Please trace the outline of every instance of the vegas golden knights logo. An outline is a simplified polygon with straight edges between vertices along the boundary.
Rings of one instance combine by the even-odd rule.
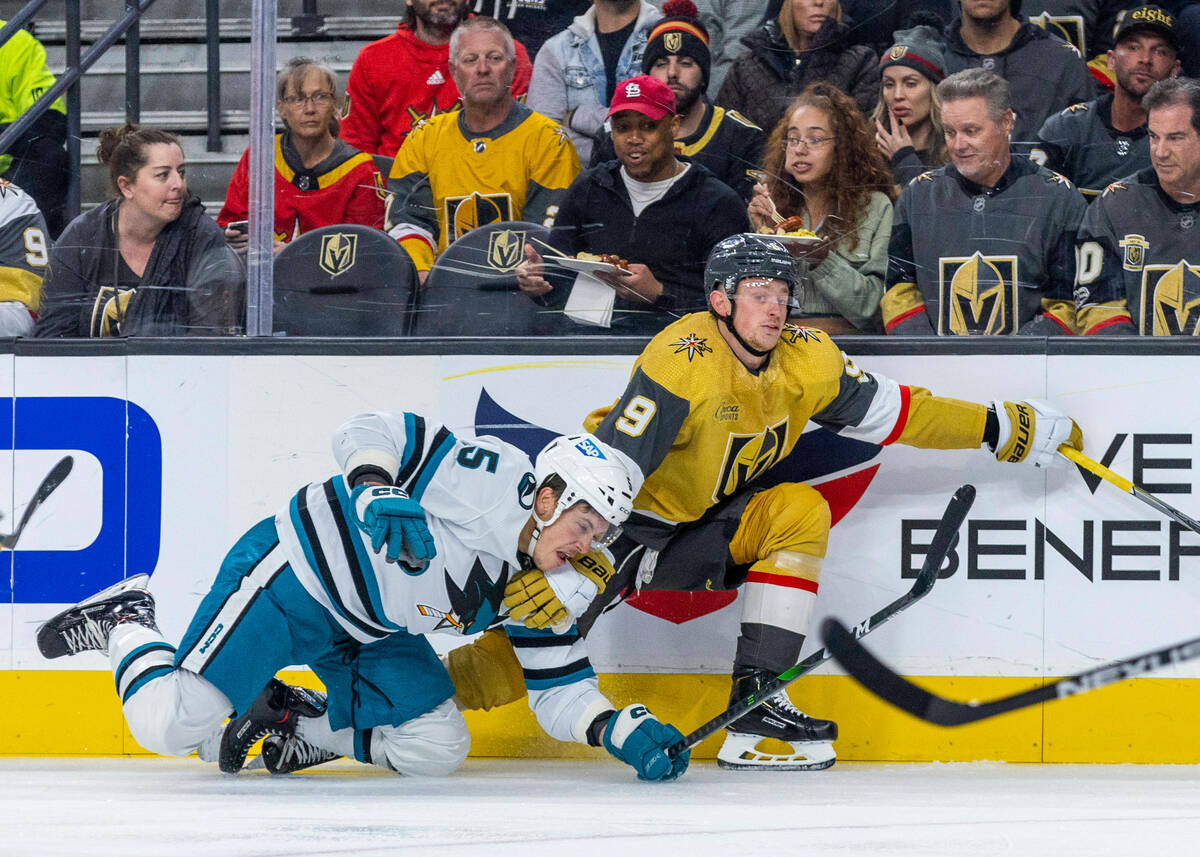
[[[445,198],[445,221],[450,231],[448,243],[453,240],[474,229],[487,224],[512,220],[512,206],[510,193],[483,194],[475,193],[466,196]]]
[[[357,235],[339,232],[322,236],[319,259],[319,267],[334,278],[350,270],[356,264]]]
[[[718,482],[714,489],[712,498],[714,502],[720,502],[728,498],[763,473],[782,457],[787,438],[788,421],[786,417],[780,422],[756,434],[730,434]]]
[[[664,47],[668,53],[677,53],[682,46],[682,34],[678,32],[668,32],[664,38]]]
[[[94,302],[90,326],[90,334],[91,338],[116,337],[121,336],[121,326],[127,314],[131,303],[136,294],[137,289],[127,289],[123,290],[108,286],[104,286],[99,289]]]
[[[1174,265],[1149,265],[1144,268],[1142,279],[1142,302],[1140,324],[1140,334],[1145,335],[1179,335],[1196,336],[1200,331],[1200,265],[1193,265],[1183,260]]]
[[[906,55],[909,47],[902,45],[897,45],[891,48],[889,55],[890,60],[897,61]]]
[[[1030,18],[1029,21],[1061,39],[1074,47],[1086,58],[1087,55],[1086,32],[1082,16],[1078,15],[1052,15],[1047,12]]]
[[[941,298],[938,323],[940,334],[971,335],[997,335],[1015,333],[1017,305],[1017,258],[1013,256],[983,256],[979,251],[970,257],[944,257],[940,259],[939,294]]]
[[[1128,271],[1142,271],[1145,261],[1145,255],[1150,243],[1142,235],[1128,234],[1118,242],[1123,251],[1123,268]]]
[[[501,272],[508,272],[514,270],[524,258],[524,248],[526,235],[525,231],[503,229],[492,233],[489,237],[489,243],[487,255],[487,263],[489,267]]]

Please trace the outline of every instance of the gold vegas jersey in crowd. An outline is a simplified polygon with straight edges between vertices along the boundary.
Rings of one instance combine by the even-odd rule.
[[[0,179],[0,301],[17,301],[24,304],[31,312],[37,312],[40,303],[42,283],[49,257],[50,242],[47,237],[45,220],[31,197],[15,185]]]
[[[488,223],[521,220],[552,225],[561,198],[580,169],[578,155],[559,125],[517,102],[502,125],[478,135],[465,128],[462,111],[438,115],[413,127],[396,157],[389,176],[389,197],[385,228],[409,253],[419,271],[431,268],[434,257],[463,234]]]
[[[933,396],[923,388],[908,386],[858,368],[824,332],[787,325],[767,364],[756,373],[747,369],[724,343],[711,313],[694,313],[679,319],[656,336],[639,356],[624,393],[612,406],[592,412],[584,425],[605,441],[630,455],[647,475],[629,525],[637,539],[659,549],[676,524],[697,520],[710,508],[750,485],[791,452],[809,419],[838,434],[877,444],[901,443],[924,448],[978,448],[982,442],[986,410],[982,405]]]

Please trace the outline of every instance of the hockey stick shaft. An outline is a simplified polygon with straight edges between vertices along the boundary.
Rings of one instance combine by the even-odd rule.
[[[853,633],[859,637],[867,634],[927,594],[933,587],[945,558],[953,546],[955,537],[974,500],[975,488],[968,483],[958,489],[951,499],[939,523],[926,554],[923,564],[911,589],[900,597],[855,626]],[[733,704],[727,709],[669,747],[667,753],[672,759],[682,752],[695,746],[711,735],[740,718],[795,681],[830,659],[831,652],[823,647],[787,670],[753,694]]]
[[[1138,677],[1162,668],[1200,657],[1200,637],[1109,663],[1057,680],[1038,688],[985,702],[960,702],[944,698],[915,685],[882,663],[838,621],[828,617],[822,624],[823,641],[846,671],[874,694],[904,711],[928,722],[943,726],[963,725],[1045,702],[1085,693],[1121,681]]]
[[[1070,461],[1149,505],[1162,514],[1196,533],[1200,533],[1200,523],[1129,480],[1121,476],[1105,466],[1071,447],[1064,444],[1058,448],[1058,453]]]
[[[25,510],[15,530],[10,534],[4,535],[0,540],[0,548],[11,549],[15,546],[27,524],[36,510],[68,476],[73,466],[73,457],[68,455],[61,459],[41,482]]]

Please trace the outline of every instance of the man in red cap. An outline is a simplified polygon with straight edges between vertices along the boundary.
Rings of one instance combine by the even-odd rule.
[[[608,114],[616,158],[582,172],[568,189],[557,216],[550,244],[563,254],[573,256],[581,252],[613,255],[628,261],[628,275],[597,273],[596,278],[613,290],[610,294],[556,274],[561,268],[544,265],[542,256],[526,244],[526,260],[517,273],[522,291],[545,306],[563,306],[571,319],[610,328],[613,333],[653,335],[678,316],[704,308],[703,268],[710,250],[721,239],[750,229],[745,206],[738,194],[699,164],[677,158],[673,141],[679,125],[672,89],[649,75],[639,75],[617,84]]]

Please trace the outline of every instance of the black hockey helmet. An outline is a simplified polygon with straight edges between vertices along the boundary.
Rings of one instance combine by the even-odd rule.
[[[742,279],[753,277],[784,280],[788,285],[789,294],[793,294],[800,275],[795,260],[782,243],[767,235],[737,234],[719,241],[713,248],[707,260],[704,275],[706,290],[722,289],[732,302],[738,284]]]

